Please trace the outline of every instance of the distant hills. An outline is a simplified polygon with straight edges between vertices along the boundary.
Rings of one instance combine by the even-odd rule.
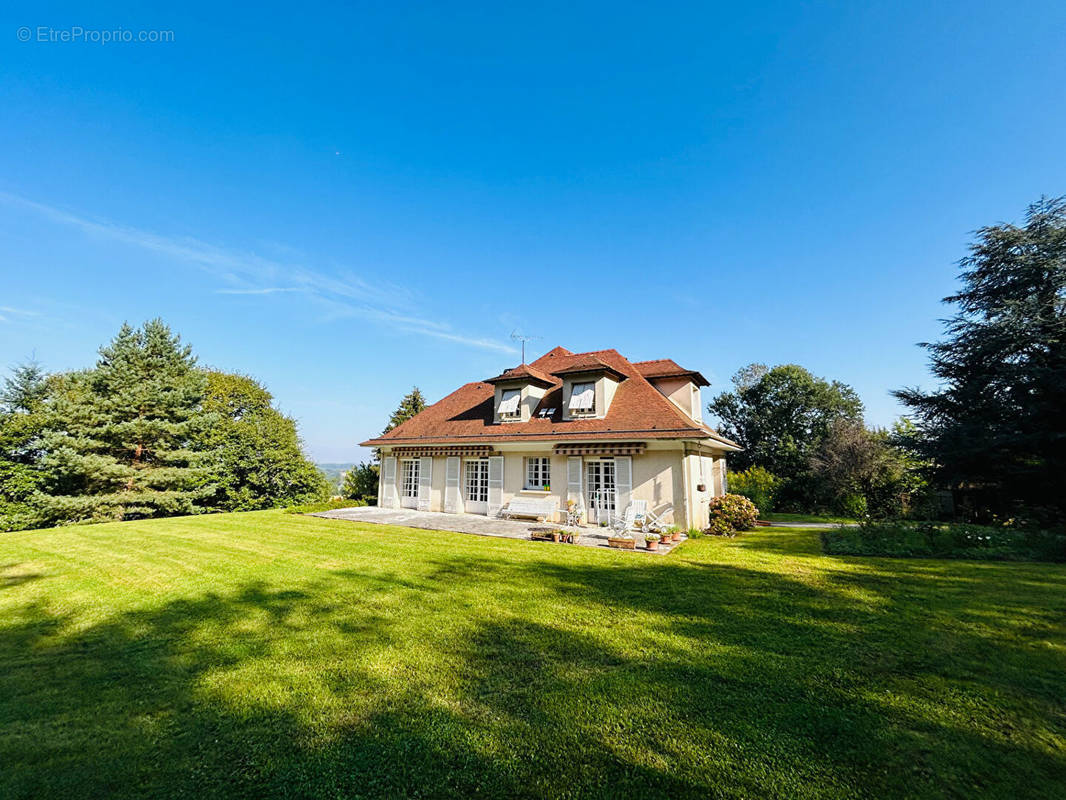
[[[344,473],[356,466],[356,463],[348,463],[328,462],[326,463],[316,463],[316,466],[324,473],[331,484],[339,491],[342,479]]]

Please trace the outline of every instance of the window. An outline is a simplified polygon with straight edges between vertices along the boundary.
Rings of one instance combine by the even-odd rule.
[[[501,418],[514,418],[519,416],[519,404],[521,396],[520,390],[516,389],[502,390],[501,401],[499,407],[499,414]]]
[[[486,503],[488,499],[488,459],[483,459],[465,461],[465,473],[466,499],[467,503]]]
[[[526,489],[543,490],[550,486],[550,458],[546,457],[531,457],[526,459]]]
[[[417,459],[410,459],[402,461],[402,496],[406,498],[418,498],[418,488],[420,469],[420,461]]]
[[[594,413],[595,399],[595,384],[591,382],[577,383],[572,384],[569,406],[570,412],[590,413]]]

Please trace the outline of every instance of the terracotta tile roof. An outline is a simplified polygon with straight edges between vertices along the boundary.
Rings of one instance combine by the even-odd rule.
[[[694,421],[651,385],[640,369],[613,349],[576,354],[558,346],[524,368],[550,381],[551,385],[529,422],[494,423],[494,386],[486,381],[468,383],[386,434],[362,443],[366,446],[396,445],[431,442],[444,444],[473,442],[560,441],[627,439],[709,439],[733,447],[738,446],[703,423]],[[590,364],[598,364],[623,376],[605,418],[562,421],[562,379],[556,376]],[[555,409],[549,417],[537,416],[541,409]],[[514,372],[505,371],[499,378]]]
[[[550,375],[532,366],[523,364],[517,367],[508,369],[499,375],[485,380],[485,383],[493,384],[516,380],[525,379],[538,383],[548,388],[558,382]]]
[[[665,377],[686,377],[691,379],[699,386],[709,386],[710,384],[702,374],[693,370],[686,370],[671,359],[656,359],[647,361],[637,362],[633,364],[644,378],[651,379]]]
[[[624,380],[627,376],[611,366],[594,353],[588,353],[574,355],[566,366],[553,365],[552,370],[553,375],[561,375],[581,373],[604,372],[612,375],[618,381]]]

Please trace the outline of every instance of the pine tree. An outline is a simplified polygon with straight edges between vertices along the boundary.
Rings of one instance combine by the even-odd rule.
[[[400,405],[391,415],[389,422],[382,432],[382,435],[389,432],[425,409],[427,405],[419,388],[415,386],[401,401]],[[380,461],[380,449],[374,448],[374,461]]]
[[[125,323],[110,344],[100,349],[100,358],[94,370],[69,374],[58,381],[53,410],[56,422],[44,437],[45,487],[39,501],[44,515],[54,521],[75,521],[91,519],[121,519],[197,512],[197,501],[211,493],[203,463],[206,453],[195,453],[189,445],[217,418],[201,406],[206,380],[189,348],[158,318],[135,329]]]
[[[945,323],[946,335],[942,342],[922,345],[931,352],[931,371],[941,382],[941,389],[927,393],[911,388],[894,394],[914,411],[920,435],[914,438],[921,454],[936,464],[936,477],[944,484],[964,490],[975,502],[975,510],[1008,513],[1041,511],[1052,522],[1066,520],[1066,198],[1040,200],[1028,208],[1024,227],[1005,224],[981,228],[968,256],[961,261],[963,290],[944,300],[958,306],[959,312]]]
[[[382,432],[384,434],[389,432],[425,409],[427,404],[419,388],[416,385],[402,400],[396,411],[391,415],[389,423]]]
[[[15,368],[0,392],[0,530],[14,530],[32,526],[36,521],[36,514],[30,500],[39,486],[41,477],[37,465],[41,456],[40,441],[46,418],[47,379],[39,364],[31,361]]]

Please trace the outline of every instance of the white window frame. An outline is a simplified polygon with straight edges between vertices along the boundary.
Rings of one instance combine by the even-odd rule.
[[[571,383],[570,399],[568,405],[569,411],[572,416],[594,416],[596,403],[596,381],[583,381]],[[576,398],[586,391],[591,391],[591,401],[588,407],[576,408],[573,405]],[[584,387],[579,392],[579,387]]]
[[[401,497],[411,499],[417,500],[419,495],[420,461],[418,458],[401,459]]]
[[[550,457],[526,457],[526,465],[525,490],[536,491],[544,491],[544,486],[550,486],[551,480],[551,461]]]

